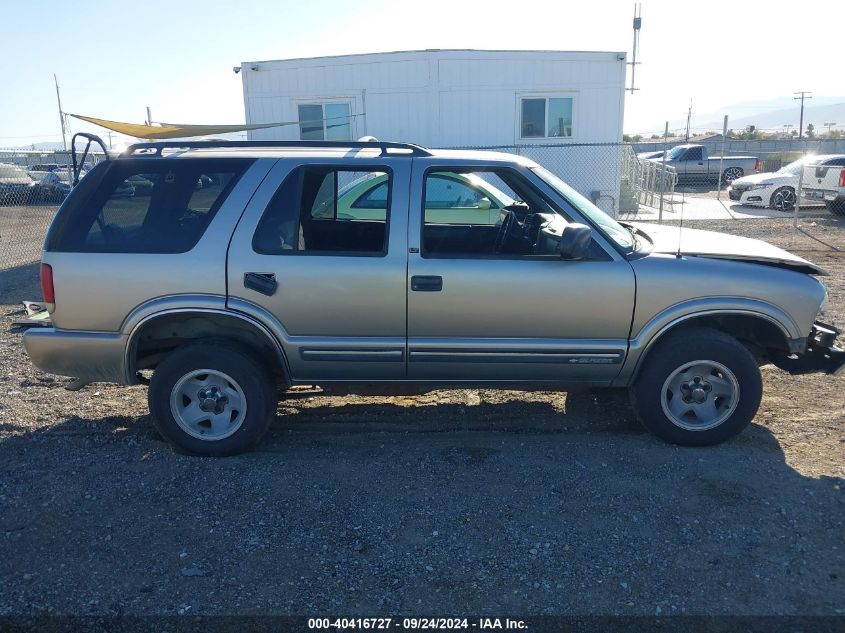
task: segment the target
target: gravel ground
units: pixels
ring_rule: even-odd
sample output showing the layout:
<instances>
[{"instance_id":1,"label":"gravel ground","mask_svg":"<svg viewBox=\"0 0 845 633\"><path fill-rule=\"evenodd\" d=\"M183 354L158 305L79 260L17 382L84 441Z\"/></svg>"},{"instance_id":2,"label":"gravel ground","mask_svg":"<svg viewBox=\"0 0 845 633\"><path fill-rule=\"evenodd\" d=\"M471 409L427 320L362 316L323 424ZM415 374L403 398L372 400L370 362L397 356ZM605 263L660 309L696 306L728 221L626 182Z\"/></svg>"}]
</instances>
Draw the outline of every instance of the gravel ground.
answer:
<instances>
[{"instance_id":1,"label":"gravel ground","mask_svg":"<svg viewBox=\"0 0 845 633\"><path fill-rule=\"evenodd\" d=\"M845 609L845 399L838 380L820 376L791 377L772 367L764 368L765 395L754 424L736 440L710 449L682 449L658 442L638 426L623 392L530 393L477 390L441 391L417 397L328 397L302 390L284 400L266 441L252 454L217 460L180 456L154 434L146 409L146 389L94 384L76 393L63 389L68 380L34 370L10 326L20 299L37 297L35 265L0 273L0 614L327 614L645 614L842 615ZM788 220L701 222L695 226L766 238L827 266L833 319L845 318L845 236L842 223L823 216L806 221L805 233L793 231Z\"/></svg>"}]
</instances>

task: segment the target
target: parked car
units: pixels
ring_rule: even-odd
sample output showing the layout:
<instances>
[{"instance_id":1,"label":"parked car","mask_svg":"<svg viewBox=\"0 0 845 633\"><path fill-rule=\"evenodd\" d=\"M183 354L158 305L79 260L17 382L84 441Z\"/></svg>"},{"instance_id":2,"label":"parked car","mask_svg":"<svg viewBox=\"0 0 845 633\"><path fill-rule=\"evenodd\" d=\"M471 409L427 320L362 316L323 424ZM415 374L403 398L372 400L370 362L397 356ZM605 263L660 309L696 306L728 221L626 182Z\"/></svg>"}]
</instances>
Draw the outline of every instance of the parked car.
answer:
<instances>
[{"instance_id":1,"label":"parked car","mask_svg":"<svg viewBox=\"0 0 845 633\"><path fill-rule=\"evenodd\" d=\"M148 178L141 174L131 176L127 180L127 184L131 185L133 191L133 195L143 196L152 194L154 183Z\"/></svg>"},{"instance_id":2,"label":"parked car","mask_svg":"<svg viewBox=\"0 0 845 633\"><path fill-rule=\"evenodd\" d=\"M0 163L0 204L7 205L26 205L32 200L35 184L35 182L25 169L17 165L6 163Z\"/></svg>"},{"instance_id":3,"label":"parked car","mask_svg":"<svg viewBox=\"0 0 845 633\"><path fill-rule=\"evenodd\" d=\"M69 172L69 167L66 165L60 165L56 163L42 163L28 166L27 171L36 183L40 183L46 176L56 170L63 169Z\"/></svg>"},{"instance_id":4,"label":"parked car","mask_svg":"<svg viewBox=\"0 0 845 633\"><path fill-rule=\"evenodd\" d=\"M110 198L114 199L125 198L131 198L135 196L136 192L134 184L128 179L119 183L117 187L110 192Z\"/></svg>"},{"instance_id":5,"label":"parked car","mask_svg":"<svg viewBox=\"0 0 845 633\"><path fill-rule=\"evenodd\" d=\"M812 201L824 202L828 210L835 215L845 215L845 157L839 156L834 160L823 164L809 165L805 167L802 186L803 190L803 197Z\"/></svg>"},{"instance_id":6,"label":"parked car","mask_svg":"<svg viewBox=\"0 0 845 633\"><path fill-rule=\"evenodd\" d=\"M34 364L48 373L126 384L149 382L148 401L156 429L184 452L223 456L247 450L259 440L276 414L278 391L294 385L320 385L328 393L366 387L371 393L489 385L512 388L627 387L641 423L665 441L696 446L718 443L738 434L755 416L762 394L761 364L772 363L792 373L838 372L845 363L845 352L834 345L838 330L821 322L828 296L818 277L826 272L809 261L762 241L684 228L680 254L678 228L615 221L549 171L525 157L492 152L430 150L407 144L370 142L253 144L192 142L172 153L156 143L133 146L83 179L60 208L47 235L41 268L43 293L53 327L27 330L23 342ZM339 208L339 182L356 183L354 187L385 184L385 195L371 198L384 213L349 218L325 210ZM444 198L441 180L472 188L504 206L495 222L469 219L463 194ZM115 199L112 193L136 173L155 182L152 195L130 201ZM198 174L207 175L215 185L196 190Z\"/></svg>"},{"instance_id":7,"label":"parked car","mask_svg":"<svg viewBox=\"0 0 845 633\"><path fill-rule=\"evenodd\" d=\"M66 198L72 187L72 177L66 168L61 168L50 172L43 177L36 185L33 197L33 201L54 202L61 202ZM84 177L86 172L80 170L80 178Z\"/></svg>"},{"instance_id":8,"label":"parked car","mask_svg":"<svg viewBox=\"0 0 845 633\"><path fill-rule=\"evenodd\" d=\"M475 174L443 173L434 175L427 183L426 208L426 217L434 221L446 221L470 224L494 224L499 221L502 210L516 203L509 196ZM388 200L388 175L384 174L360 177L339 190L336 207L336 217L343 219L376 220L385 218ZM322 213L331 214L336 205L328 204Z\"/></svg>"},{"instance_id":9,"label":"parked car","mask_svg":"<svg viewBox=\"0 0 845 633\"><path fill-rule=\"evenodd\" d=\"M702 145L690 144L676 146L666 152L666 165L675 168L679 181L698 182L718 181L720 176L723 184L729 184L745 175L754 173L759 170L760 164L759 160L753 156L709 156L707 148ZM662 156L650 159L662 162Z\"/></svg>"},{"instance_id":10,"label":"parked car","mask_svg":"<svg viewBox=\"0 0 845 633\"><path fill-rule=\"evenodd\" d=\"M811 168L806 171L803 185L807 201L812 202L814 198L807 198L807 185L813 183L817 169L833 166L845 166L845 155L810 155L788 164L776 172L756 174L742 177L733 181L728 191L731 200L738 201L743 205L767 207L782 211L794 210L796 196L795 191L798 185L799 175L802 165ZM814 200L822 204L825 200L820 196Z\"/></svg>"}]
</instances>

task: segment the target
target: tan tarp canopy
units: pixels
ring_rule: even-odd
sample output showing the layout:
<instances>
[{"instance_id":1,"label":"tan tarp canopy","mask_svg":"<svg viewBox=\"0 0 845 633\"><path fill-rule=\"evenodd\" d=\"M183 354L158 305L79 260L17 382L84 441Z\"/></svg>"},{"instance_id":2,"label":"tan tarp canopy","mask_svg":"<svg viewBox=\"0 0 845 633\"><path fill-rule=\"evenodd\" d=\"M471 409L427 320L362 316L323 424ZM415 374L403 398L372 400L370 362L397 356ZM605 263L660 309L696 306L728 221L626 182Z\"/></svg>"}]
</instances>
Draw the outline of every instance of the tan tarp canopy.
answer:
<instances>
[{"instance_id":1,"label":"tan tarp canopy","mask_svg":"<svg viewBox=\"0 0 845 633\"><path fill-rule=\"evenodd\" d=\"M164 123L151 125L120 122L73 114L69 115L76 118L111 130L129 136L142 139L169 139L211 135L274 127L299 123L295 122L270 123L246 125L188 125Z\"/></svg>"}]
</instances>

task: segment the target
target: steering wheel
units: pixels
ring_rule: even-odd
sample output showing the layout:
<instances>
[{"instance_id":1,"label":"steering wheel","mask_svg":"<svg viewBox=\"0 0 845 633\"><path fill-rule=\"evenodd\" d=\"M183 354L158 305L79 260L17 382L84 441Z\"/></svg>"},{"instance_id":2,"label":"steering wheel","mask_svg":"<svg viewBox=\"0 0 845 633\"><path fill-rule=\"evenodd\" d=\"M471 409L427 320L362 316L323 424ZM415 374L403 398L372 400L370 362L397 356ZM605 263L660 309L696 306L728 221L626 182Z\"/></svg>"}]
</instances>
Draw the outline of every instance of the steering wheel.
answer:
<instances>
[{"instance_id":1,"label":"steering wheel","mask_svg":"<svg viewBox=\"0 0 845 633\"><path fill-rule=\"evenodd\" d=\"M516 213L512 210L506 210L505 215L499 228L494 243L494 253L500 253L506 244L511 231L516 223Z\"/></svg>"}]
</instances>

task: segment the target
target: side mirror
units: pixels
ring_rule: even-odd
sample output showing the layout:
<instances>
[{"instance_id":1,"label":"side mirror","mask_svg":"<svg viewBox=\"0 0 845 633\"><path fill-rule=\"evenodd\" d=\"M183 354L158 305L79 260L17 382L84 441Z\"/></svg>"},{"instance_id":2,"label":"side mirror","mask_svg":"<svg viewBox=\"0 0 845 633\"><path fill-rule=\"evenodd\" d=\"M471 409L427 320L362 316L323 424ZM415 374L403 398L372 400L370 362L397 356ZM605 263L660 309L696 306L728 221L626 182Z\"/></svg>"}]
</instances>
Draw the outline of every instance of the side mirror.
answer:
<instances>
[{"instance_id":1,"label":"side mirror","mask_svg":"<svg viewBox=\"0 0 845 633\"><path fill-rule=\"evenodd\" d=\"M559 247L559 251L561 259L568 260L580 260L588 257L592 238L592 233L591 228L585 225L576 223L572 223L565 226L561 236Z\"/></svg>"},{"instance_id":2,"label":"side mirror","mask_svg":"<svg viewBox=\"0 0 845 633\"><path fill-rule=\"evenodd\" d=\"M483 197L478 200L477 205L476 205L478 209L483 210L489 210L492 205L491 201L486 197Z\"/></svg>"}]
</instances>

